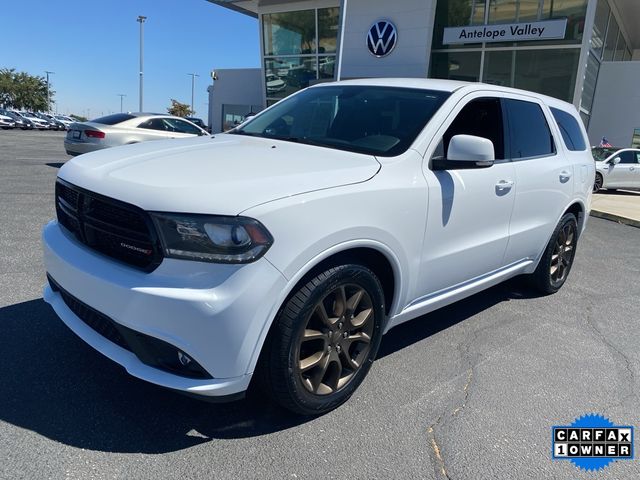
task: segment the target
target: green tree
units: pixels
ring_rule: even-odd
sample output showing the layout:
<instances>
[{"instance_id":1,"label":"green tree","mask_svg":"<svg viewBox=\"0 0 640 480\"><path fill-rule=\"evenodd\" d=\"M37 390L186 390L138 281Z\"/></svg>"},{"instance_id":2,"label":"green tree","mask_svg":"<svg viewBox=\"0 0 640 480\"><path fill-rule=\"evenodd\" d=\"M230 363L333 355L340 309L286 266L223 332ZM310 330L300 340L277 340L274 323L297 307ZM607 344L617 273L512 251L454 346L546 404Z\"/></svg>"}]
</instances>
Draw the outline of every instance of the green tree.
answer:
<instances>
[{"instance_id":1,"label":"green tree","mask_svg":"<svg viewBox=\"0 0 640 480\"><path fill-rule=\"evenodd\" d=\"M49 111L55 92L50 89L49 96L50 103L47 106L47 84L45 78L41 76L34 76L24 72L17 72L13 69L0 69L0 104L20 110Z\"/></svg>"},{"instance_id":2,"label":"green tree","mask_svg":"<svg viewBox=\"0 0 640 480\"><path fill-rule=\"evenodd\" d=\"M189 105L180 102L174 99L171 99L171 106L167 109L168 113L175 116L186 117L191 115L192 111Z\"/></svg>"}]
</instances>

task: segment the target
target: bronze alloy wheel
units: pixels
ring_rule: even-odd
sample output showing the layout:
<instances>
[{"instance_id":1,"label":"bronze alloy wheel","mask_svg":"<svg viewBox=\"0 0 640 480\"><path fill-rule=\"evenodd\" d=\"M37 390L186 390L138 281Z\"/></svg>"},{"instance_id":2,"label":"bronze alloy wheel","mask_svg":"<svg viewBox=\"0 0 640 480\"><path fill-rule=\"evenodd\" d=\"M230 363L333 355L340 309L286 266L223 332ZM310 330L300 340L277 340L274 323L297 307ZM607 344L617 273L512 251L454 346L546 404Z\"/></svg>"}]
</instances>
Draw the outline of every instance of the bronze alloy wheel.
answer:
<instances>
[{"instance_id":1,"label":"bronze alloy wheel","mask_svg":"<svg viewBox=\"0 0 640 480\"><path fill-rule=\"evenodd\" d=\"M551 258L550 271L550 276L552 284L558 284L565 281L572 263L575 250L575 246L577 237L576 224L573 222L567 222L558 233Z\"/></svg>"},{"instance_id":2,"label":"bronze alloy wheel","mask_svg":"<svg viewBox=\"0 0 640 480\"><path fill-rule=\"evenodd\" d=\"M574 213L569 212L564 214L556 226L534 272L527 276L528 283L539 292L546 295L555 293L561 288L567 279L573 263L576 251L579 233L577 217Z\"/></svg>"},{"instance_id":3,"label":"bronze alloy wheel","mask_svg":"<svg viewBox=\"0 0 640 480\"><path fill-rule=\"evenodd\" d=\"M307 415L317 415L330 411L348 400L365 378L376 356L381 341L385 317L385 299L382 285L374 272L364 265L347 262L328 266L324 270L318 269L307 277L295 287L281 308L272 326L262 351L255 374L255 391L263 391L280 405L298 414Z\"/></svg>"},{"instance_id":4,"label":"bronze alloy wheel","mask_svg":"<svg viewBox=\"0 0 640 480\"><path fill-rule=\"evenodd\" d=\"M362 287L352 284L337 286L316 303L306 321L306 325L299 338L297 349L297 364L295 370L302 384L310 393L318 395L328 395L341 390L351 381L367 358L371 347L371 340L374 329L374 310L370 296Z\"/></svg>"}]
</instances>

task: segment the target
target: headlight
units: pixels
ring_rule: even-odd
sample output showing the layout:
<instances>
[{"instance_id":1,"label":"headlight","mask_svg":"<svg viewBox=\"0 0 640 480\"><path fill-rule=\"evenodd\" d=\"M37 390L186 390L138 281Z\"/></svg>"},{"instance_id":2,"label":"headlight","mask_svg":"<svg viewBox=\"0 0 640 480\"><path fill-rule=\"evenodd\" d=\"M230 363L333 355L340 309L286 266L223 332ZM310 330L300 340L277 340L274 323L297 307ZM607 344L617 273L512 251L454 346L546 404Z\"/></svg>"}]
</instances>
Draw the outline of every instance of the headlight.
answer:
<instances>
[{"instance_id":1,"label":"headlight","mask_svg":"<svg viewBox=\"0 0 640 480\"><path fill-rule=\"evenodd\" d=\"M221 263L247 263L255 261L263 255L273 243L273 237L259 221L250 218L171 213L150 213L158 230L164 253L166 257Z\"/></svg>"}]
</instances>

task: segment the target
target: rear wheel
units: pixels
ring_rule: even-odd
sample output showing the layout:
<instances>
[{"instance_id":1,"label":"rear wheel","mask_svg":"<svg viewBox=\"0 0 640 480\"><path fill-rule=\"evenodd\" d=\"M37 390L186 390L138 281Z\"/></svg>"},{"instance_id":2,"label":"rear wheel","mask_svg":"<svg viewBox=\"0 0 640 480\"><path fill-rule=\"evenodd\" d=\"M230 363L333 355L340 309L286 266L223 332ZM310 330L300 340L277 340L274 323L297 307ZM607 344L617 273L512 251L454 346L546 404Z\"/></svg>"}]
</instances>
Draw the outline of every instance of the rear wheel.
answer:
<instances>
[{"instance_id":1,"label":"rear wheel","mask_svg":"<svg viewBox=\"0 0 640 480\"><path fill-rule=\"evenodd\" d=\"M379 280L370 270L360 265L350 264L331 268L319 274L298 288L280 311L266 344L259 370L263 386L277 403L294 412L307 415L320 414L335 408L347 400L364 379L377 353L382 334L382 323L384 316L384 297Z\"/></svg>"},{"instance_id":2,"label":"rear wheel","mask_svg":"<svg viewBox=\"0 0 640 480\"><path fill-rule=\"evenodd\" d=\"M572 213L567 213L562 218L554 231L542 257L535 271L530 277L530 282L534 288L545 294L555 293L562 287L569 275L575 255L578 236L578 226L576 218Z\"/></svg>"}]
</instances>

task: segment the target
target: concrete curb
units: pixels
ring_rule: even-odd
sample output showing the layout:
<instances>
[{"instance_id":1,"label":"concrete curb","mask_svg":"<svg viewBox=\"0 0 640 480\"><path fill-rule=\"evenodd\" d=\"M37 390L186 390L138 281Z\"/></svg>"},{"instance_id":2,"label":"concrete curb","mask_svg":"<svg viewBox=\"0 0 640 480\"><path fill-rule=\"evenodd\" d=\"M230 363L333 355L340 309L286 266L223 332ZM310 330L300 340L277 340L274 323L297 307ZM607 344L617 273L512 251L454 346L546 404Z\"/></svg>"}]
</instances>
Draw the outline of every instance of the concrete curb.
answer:
<instances>
[{"instance_id":1,"label":"concrete curb","mask_svg":"<svg viewBox=\"0 0 640 480\"><path fill-rule=\"evenodd\" d=\"M640 228L640 221L639 221L622 216L600 211L595 210L591 209L590 215L596 217L601 218L623 224L638 228Z\"/></svg>"}]
</instances>

